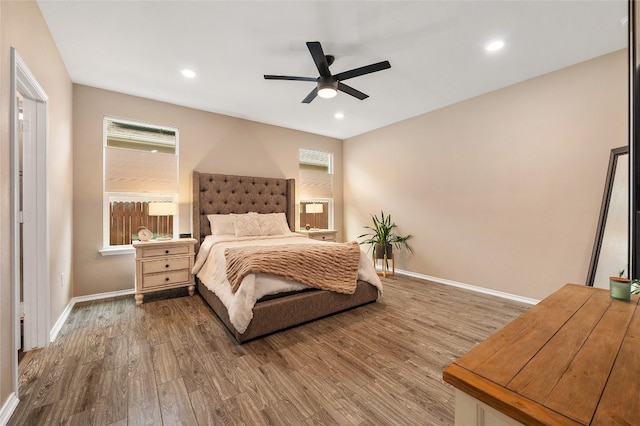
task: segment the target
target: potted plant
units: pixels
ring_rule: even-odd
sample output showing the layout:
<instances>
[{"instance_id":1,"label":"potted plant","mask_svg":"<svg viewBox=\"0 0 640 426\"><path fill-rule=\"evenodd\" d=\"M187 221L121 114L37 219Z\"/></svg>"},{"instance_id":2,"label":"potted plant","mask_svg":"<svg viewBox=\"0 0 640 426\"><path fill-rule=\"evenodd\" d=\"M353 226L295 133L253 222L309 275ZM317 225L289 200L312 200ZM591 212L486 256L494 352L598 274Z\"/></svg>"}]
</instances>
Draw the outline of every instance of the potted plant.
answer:
<instances>
[{"instance_id":1,"label":"potted plant","mask_svg":"<svg viewBox=\"0 0 640 426\"><path fill-rule=\"evenodd\" d=\"M401 236L396 234L394 230L398 226L391 221L391 215L386 215L381 211L380 218L376 215L372 215L373 226L365 226L363 227L372 231L361 235L357 238L367 238L359 244L368 244L374 248L373 255L375 259L384 259L385 262L391 258L394 244L399 249L405 246L410 252L412 249L407 242L411 235Z\"/></svg>"}]
</instances>

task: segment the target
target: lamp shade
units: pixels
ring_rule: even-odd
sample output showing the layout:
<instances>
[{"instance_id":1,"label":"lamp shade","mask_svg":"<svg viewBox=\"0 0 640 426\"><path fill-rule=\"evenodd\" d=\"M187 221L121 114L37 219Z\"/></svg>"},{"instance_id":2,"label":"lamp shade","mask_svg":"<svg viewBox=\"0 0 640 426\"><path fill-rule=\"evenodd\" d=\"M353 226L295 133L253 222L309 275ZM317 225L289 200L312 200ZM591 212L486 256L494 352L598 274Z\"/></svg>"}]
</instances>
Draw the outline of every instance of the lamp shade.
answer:
<instances>
[{"instance_id":1,"label":"lamp shade","mask_svg":"<svg viewBox=\"0 0 640 426\"><path fill-rule=\"evenodd\" d=\"M318 204L312 203L314 204L306 204L305 207L305 212L308 213L323 213L323 204Z\"/></svg>"},{"instance_id":2,"label":"lamp shade","mask_svg":"<svg viewBox=\"0 0 640 426\"><path fill-rule=\"evenodd\" d=\"M176 204L172 202L150 202L149 205L149 216L166 216L175 215L176 211Z\"/></svg>"}]
</instances>

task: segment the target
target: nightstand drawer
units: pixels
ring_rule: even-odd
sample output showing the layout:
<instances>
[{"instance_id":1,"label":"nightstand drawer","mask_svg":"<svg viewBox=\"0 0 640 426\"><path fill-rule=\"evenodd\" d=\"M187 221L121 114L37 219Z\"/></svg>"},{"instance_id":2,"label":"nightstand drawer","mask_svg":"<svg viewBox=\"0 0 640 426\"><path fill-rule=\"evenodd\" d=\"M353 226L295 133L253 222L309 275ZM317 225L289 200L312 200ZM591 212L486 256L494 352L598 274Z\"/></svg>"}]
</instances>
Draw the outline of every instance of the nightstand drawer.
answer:
<instances>
[{"instance_id":1,"label":"nightstand drawer","mask_svg":"<svg viewBox=\"0 0 640 426\"><path fill-rule=\"evenodd\" d=\"M316 240L327 241L335 242L336 241L335 234L318 234L320 235L316 235L309 237Z\"/></svg>"},{"instance_id":2,"label":"nightstand drawer","mask_svg":"<svg viewBox=\"0 0 640 426\"><path fill-rule=\"evenodd\" d=\"M145 274L161 272L168 271L172 271L182 269L189 269L190 265L190 257L180 257L178 258L172 258L161 260L144 262L142 265L142 273Z\"/></svg>"},{"instance_id":3,"label":"nightstand drawer","mask_svg":"<svg viewBox=\"0 0 640 426\"><path fill-rule=\"evenodd\" d=\"M188 268L183 270L171 271L170 272L145 275L143 277L143 283L142 288L147 289L152 287L156 287L169 285L177 283L186 282L190 280L190 274Z\"/></svg>"},{"instance_id":4,"label":"nightstand drawer","mask_svg":"<svg viewBox=\"0 0 640 426\"><path fill-rule=\"evenodd\" d=\"M145 258L161 256L167 256L183 254L189 254L189 247L185 245L177 245L175 246L167 246L159 248L150 247L146 247L142 249L142 258Z\"/></svg>"},{"instance_id":5,"label":"nightstand drawer","mask_svg":"<svg viewBox=\"0 0 640 426\"><path fill-rule=\"evenodd\" d=\"M300 230L296 232L305 236L310 239L319 240L319 241L336 242L337 240L337 230L326 230Z\"/></svg>"}]
</instances>

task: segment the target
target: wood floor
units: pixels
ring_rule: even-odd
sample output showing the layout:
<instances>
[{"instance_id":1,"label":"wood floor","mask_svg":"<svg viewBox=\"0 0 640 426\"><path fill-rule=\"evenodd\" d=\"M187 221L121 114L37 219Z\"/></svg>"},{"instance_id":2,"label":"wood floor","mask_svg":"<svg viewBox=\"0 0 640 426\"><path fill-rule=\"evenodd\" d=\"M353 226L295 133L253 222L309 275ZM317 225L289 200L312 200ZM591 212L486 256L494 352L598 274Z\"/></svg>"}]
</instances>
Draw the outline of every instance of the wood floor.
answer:
<instances>
[{"instance_id":1,"label":"wood floor","mask_svg":"<svg viewBox=\"0 0 640 426\"><path fill-rule=\"evenodd\" d=\"M214 314L200 297L145 298L145 303L137 308L133 296L77 304L56 339L49 347L27 353L19 366L19 396L21 401L9 423L13 425L138 425L452 425L454 421L453 388L441 380L443 368L528 308L525 304L402 276L384 278L384 297L378 302L241 345L235 343Z\"/></svg>"}]
</instances>

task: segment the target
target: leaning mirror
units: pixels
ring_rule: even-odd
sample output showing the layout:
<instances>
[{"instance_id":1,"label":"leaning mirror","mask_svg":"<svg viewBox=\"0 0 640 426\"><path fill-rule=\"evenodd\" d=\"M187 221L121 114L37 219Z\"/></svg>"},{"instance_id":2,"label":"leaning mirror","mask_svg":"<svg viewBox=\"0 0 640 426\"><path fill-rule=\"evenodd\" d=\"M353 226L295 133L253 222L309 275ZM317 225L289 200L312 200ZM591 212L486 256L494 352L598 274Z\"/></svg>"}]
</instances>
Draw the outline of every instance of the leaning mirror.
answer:
<instances>
[{"instance_id":1,"label":"leaning mirror","mask_svg":"<svg viewBox=\"0 0 640 426\"><path fill-rule=\"evenodd\" d=\"M618 275L624 269L625 277L628 272L629 257L628 218L629 194L629 168L628 147L624 146L611 151L599 221L589 270L586 285L609 289L609 277Z\"/></svg>"}]
</instances>

